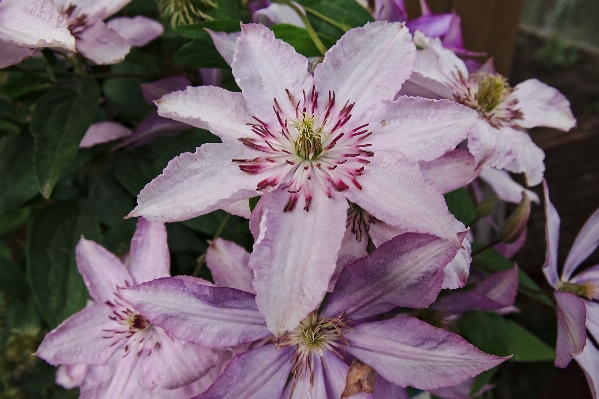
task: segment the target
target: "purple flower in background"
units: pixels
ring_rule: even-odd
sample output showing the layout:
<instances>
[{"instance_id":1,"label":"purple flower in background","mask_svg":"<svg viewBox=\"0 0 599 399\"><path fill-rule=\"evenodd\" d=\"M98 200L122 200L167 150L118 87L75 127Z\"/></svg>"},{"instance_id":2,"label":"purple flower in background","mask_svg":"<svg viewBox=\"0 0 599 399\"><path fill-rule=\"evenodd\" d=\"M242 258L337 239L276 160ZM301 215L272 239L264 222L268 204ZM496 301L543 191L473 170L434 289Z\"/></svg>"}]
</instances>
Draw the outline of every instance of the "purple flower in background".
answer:
<instances>
[{"instance_id":1,"label":"purple flower in background","mask_svg":"<svg viewBox=\"0 0 599 399\"><path fill-rule=\"evenodd\" d=\"M52 0L0 0L0 68L15 64L32 55L35 49L44 47L59 48L75 52L75 39L69 31L67 22L58 12Z\"/></svg>"},{"instance_id":2,"label":"purple flower in background","mask_svg":"<svg viewBox=\"0 0 599 399\"><path fill-rule=\"evenodd\" d=\"M164 225L140 218L132 241L130 265L126 266L115 256L96 243L82 238L76 248L77 266L94 301L84 309L70 317L45 337L36 354L53 365L65 365L57 376L57 382L69 387L80 385L82 398L131 399L142 397L164 397L171 394L167 391L198 381L216 365L217 355L207 348L178 340L147 320L125 299L119 294L119 289L169 275L169 256L166 240L166 230Z\"/></svg>"},{"instance_id":3,"label":"purple flower in background","mask_svg":"<svg viewBox=\"0 0 599 399\"><path fill-rule=\"evenodd\" d=\"M576 121L572 114L568 100L557 90L535 79L529 79L512 88L503 76L482 71L470 75L464 63L451 51L444 48L438 39L430 39L420 32L414 32L414 42L421 50L417 51L414 71L407 82L403 85L400 95L416 95L432 98L447 98L467 106L478 112L482 120L472 130L468 138L468 148L481 166L503 169L516 173L525 173L528 184L534 186L541 182L544 170L544 152L534 144L525 129L540 126L548 126L566 131L574 127Z\"/></svg>"},{"instance_id":4,"label":"purple flower in background","mask_svg":"<svg viewBox=\"0 0 599 399\"><path fill-rule=\"evenodd\" d=\"M409 74L415 49L406 28L399 24L378 22L348 31L327 53L323 62L317 66L313 76L307 72L308 61L288 44L274 38L273 32L261 25L244 25L231 68L242 93L232 93L216 87L196 87L164 96L158 103L160 115L209 130L223 139L223 144L205 144L193 154L185 153L171 161L162 174L147 185L138 195L138 205L129 215L164 221L185 220L263 194L262 230L249 261L257 278L254 282L259 307L266 317L269 327L277 336L294 327L322 300L335 267L345 228L349 200L390 225L451 238L458 244L453 221L440 192L424 180L417 162L435 159L461 142L477 119L476 112L450 102L411 98L391 101Z\"/></svg>"},{"instance_id":5,"label":"purple flower in background","mask_svg":"<svg viewBox=\"0 0 599 399\"><path fill-rule=\"evenodd\" d=\"M153 323L161 326L175 337L211 347L238 345L271 337L269 343L236 356L212 387L196 398L237 398L241 397L280 398L339 398L345 387L348 366L342 359L346 356L357 359L370 367L384 379L402 387L410 385L423 389L430 389L457 384L504 361L506 359L484 354L458 336L411 317L402 316L373 322L373 317L399 307L423 308L433 302L442 286L444 266L455 256L456 249L450 241L424 234L409 233L397 237L376 249L368 256L345 267L334 290L319 311L312 312L294 328L277 337L272 336L263 317L257 309L253 294L235 289L202 285L179 279L161 279L124 290L123 295ZM290 373L295 375L285 387Z\"/></svg>"},{"instance_id":6,"label":"purple flower in background","mask_svg":"<svg viewBox=\"0 0 599 399\"><path fill-rule=\"evenodd\" d=\"M550 201L547 183L544 181L547 250L543 271L549 284L555 289L556 308L558 320L558 332L555 365L562 368L566 367L573 358L577 361L584 371L594 398L599 394L599 352L596 346L599 338L599 304L595 301L599 300L599 265L595 265L576 274L573 274L580 265L599 245L599 209L594 212L585 223L576 238L568 255L560 277L557 264L558 253L560 218L554 206Z\"/></svg>"}]
</instances>

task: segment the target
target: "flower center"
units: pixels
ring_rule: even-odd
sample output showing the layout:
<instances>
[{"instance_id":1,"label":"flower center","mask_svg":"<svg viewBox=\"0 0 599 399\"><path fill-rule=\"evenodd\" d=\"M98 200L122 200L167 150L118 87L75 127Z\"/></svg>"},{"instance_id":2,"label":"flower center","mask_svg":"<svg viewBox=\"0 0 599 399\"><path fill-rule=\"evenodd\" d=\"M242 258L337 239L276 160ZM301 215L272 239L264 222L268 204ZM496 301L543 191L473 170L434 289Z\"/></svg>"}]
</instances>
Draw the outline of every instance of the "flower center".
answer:
<instances>
[{"instance_id":1,"label":"flower center","mask_svg":"<svg viewBox=\"0 0 599 399\"><path fill-rule=\"evenodd\" d=\"M319 319L316 311L307 316L292 332L288 333L281 338L278 346L282 347L287 346L296 346L296 352L292 359L295 363L292 371L296 380L302 378L304 371L309 371L311 380L313 377L313 358L316 354L324 361L324 353L329 350L342 358L339 350L342 350L344 345L348 345L343 336L345 333L353 330L347 326L347 322L342 315L335 318Z\"/></svg>"},{"instance_id":2,"label":"flower center","mask_svg":"<svg viewBox=\"0 0 599 399\"><path fill-rule=\"evenodd\" d=\"M293 211L300 198L304 199L304 210L308 211L313 195L313 190L323 190L329 198L336 192L348 191L351 186L362 189L358 180L374 153L366 149L372 145L364 141L372 134L367 128L368 123L359 125L351 120L354 103L347 102L339 111L335 111L335 94L330 91L325 107L319 100L319 94L313 87L310 93L302 92L301 100L295 100L291 92L287 91L289 104L284 109L275 98L273 108L276 124L270 124L254 116L255 122L249 123L254 136L238 139L245 145L253 150L261 152L261 156L249 159L233 159L241 170L249 174L264 174L265 178L258 183L256 189L263 190L280 186L290 194L283 211Z\"/></svg>"},{"instance_id":3,"label":"flower center","mask_svg":"<svg viewBox=\"0 0 599 399\"><path fill-rule=\"evenodd\" d=\"M369 235L370 226L376 224L379 220L367 211L362 208L354 203L350 202L347 214L346 228L351 227L352 233L356 236L356 240L360 242L362 241L363 234Z\"/></svg>"},{"instance_id":4,"label":"flower center","mask_svg":"<svg viewBox=\"0 0 599 399\"><path fill-rule=\"evenodd\" d=\"M88 21L87 15L80 12L77 6L73 4L69 4L67 8L63 10L59 10L59 12L63 18L67 21L68 25L68 29L73 36L77 39L80 39L80 34L84 31Z\"/></svg>"},{"instance_id":5,"label":"flower center","mask_svg":"<svg viewBox=\"0 0 599 399\"><path fill-rule=\"evenodd\" d=\"M560 291L572 293L576 295L590 300L598 295L599 291L599 285L588 280L581 284L577 284L568 282L563 282L559 288Z\"/></svg>"},{"instance_id":6,"label":"flower center","mask_svg":"<svg viewBox=\"0 0 599 399\"><path fill-rule=\"evenodd\" d=\"M217 6L216 2L212 0L157 0L158 9L161 15L165 18L169 18L173 28L177 26L190 24L205 19L211 20L212 18L205 12L218 7Z\"/></svg>"},{"instance_id":7,"label":"flower center","mask_svg":"<svg viewBox=\"0 0 599 399\"><path fill-rule=\"evenodd\" d=\"M486 119L492 125L497 128L514 125L513 120L522 119L522 112L517 108L518 100L510 97L514 89L508 84L506 78L499 74L492 74L484 72L471 74L467 80L463 75L459 75L458 82L454 87L454 99L458 102L473 109Z\"/></svg>"}]
</instances>

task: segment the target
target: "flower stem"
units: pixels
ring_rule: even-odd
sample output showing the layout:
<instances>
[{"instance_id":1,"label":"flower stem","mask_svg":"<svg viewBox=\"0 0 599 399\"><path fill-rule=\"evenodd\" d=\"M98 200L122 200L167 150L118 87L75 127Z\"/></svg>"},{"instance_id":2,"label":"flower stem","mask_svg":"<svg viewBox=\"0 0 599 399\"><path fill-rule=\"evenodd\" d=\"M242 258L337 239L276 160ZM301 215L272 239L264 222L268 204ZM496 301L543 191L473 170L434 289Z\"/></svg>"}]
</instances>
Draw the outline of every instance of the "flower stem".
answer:
<instances>
[{"instance_id":1,"label":"flower stem","mask_svg":"<svg viewBox=\"0 0 599 399\"><path fill-rule=\"evenodd\" d=\"M498 239L484 246L473 252L472 252L471 256L473 257L480 253L485 251L485 250L489 249L498 244L502 242L500 241L502 240Z\"/></svg>"},{"instance_id":2,"label":"flower stem","mask_svg":"<svg viewBox=\"0 0 599 399\"><path fill-rule=\"evenodd\" d=\"M305 14L292 2L289 0L275 0L272 2L283 4L288 6L294 10L300 18L304 24L308 32L314 43L323 56L328 49L322 42L313 28Z\"/></svg>"}]
</instances>

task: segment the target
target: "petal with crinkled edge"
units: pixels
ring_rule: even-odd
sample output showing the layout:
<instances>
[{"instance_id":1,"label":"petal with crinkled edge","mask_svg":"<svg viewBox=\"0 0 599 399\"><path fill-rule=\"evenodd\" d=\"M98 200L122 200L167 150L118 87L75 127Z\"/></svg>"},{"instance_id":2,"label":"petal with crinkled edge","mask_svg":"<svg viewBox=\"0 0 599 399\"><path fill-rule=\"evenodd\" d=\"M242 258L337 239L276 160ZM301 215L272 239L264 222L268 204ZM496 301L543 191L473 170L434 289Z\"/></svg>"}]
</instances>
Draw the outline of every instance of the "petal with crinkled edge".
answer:
<instances>
[{"instance_id":1,"label":"petal with crinkled edge","mask_svg":"<svg viewBox=\"0 0 599 399\"><path fill-rule=\"evenodd\" d=\"M76 45L77 52L81 53L85 57L99 65L115 64L121 62L130 51L130 46L125 39L119 36L117 32L110 28L103 21L97 21L92 25L87 27L79 35Z\"/></svg>"},{"instance_id":2,"label":"petal with crinkled edge","mask_svg":"<svg viewBox=\"0 0 599 399\"><path fill-rule=\"evenodd\" d=\"M75 51L75 38L69 33L67 21L61 17L54 4L51 0L2 0L0 4L0 40L19 46L28 47L49 47L62 48L71 51Z\"/></svg>"},{"instance_id":3,"label":"petal with crinkled edge","mask_svg":"<svg viewBox=\"0 0 599 399\"><path fill-rule=\"evenodd\" d=\"M562 277L565 281L569 279L572 273L599 245L599 209L597 209L587 220L578 234L567 257L562 274Z\"/></svg>"},{"instance_id":4,"label":"petal with crinkled edge","mask_svg":"<svg viewBox=\"0 0 599 399\"><path fill-rule=\"evenodd\" d=\"M164 224L156 222L150 222L142 217L137 220L137 227L131 242L129 270L134 279L136 284L163 277L170 277L170 256L167 243L167 237L166 228Z\"/></svg>"},{"instance_id":5,"label":"petal with crinkled edge","mask_svg":"<svg viewBox=\"0 0 599 399\"><path fill-rule=\"evenodd\" d=\"M370 123L368 128L374 133L368 138L368 142L372 144L371 150L395 150L400 151L412 162L431 161L454 149L458 144L466 139L473 125L479 120L476 112L469 108L448 100L435 100L407 97L400 97L395 101L387 101L374 105L364 114L363 119Z\"/></svg>"},{"instance_id":6,"label":"petal with crinkled edge","mask_svg":"<svg viewBox=\"0 0 599 399\"><path fill-rule=\"evenodd\" d=\"M545 126L567 131L576 126L576 121L570 108L570 104L566 97L556 89L545 84L535 79L529 79L515 86L510 98L516 98L518 101L518 107L523 115L523 119L517 121L519 125L525 128L530 128L538 126Z\"/></svg>"},{"instance_id":7,"label":"petal with crinkled edge","mask_svg":"<svg viewBox=\"0 0 599 399\"><path fill-rule=\"evenodd\" d=\"M579 355L583 350L587 339L585 322L586 320L586 309L583 301L572 293L556 291L555 296L557 304L556 308L558 321L558 326L555 367L565 368L569 363L573 357Z\"/></svg>"},{"instance_id":8,"label":"petal with crinkled edge","mask_svg":"<svg viewBox=\"0 0 599 399\"><path fill-rule=\"evenodd\" d=\"M137 16L133 18L124 17L114 18L107 22L107 26L117 32L118 35L125 39L129 46L136 47L142 47L155 39L163 33L164 31L162 24L149 18L141 16Z\"/></svg>"},{"instance_id":9,"label":"petal with crinkled edge","mask_svg":"<svg viewBox=\"0 0 599 399\"><path fill-rule=\"evenodd\" d=\"M75 249L76 260L79 273L81 274L91 296L97 303L103 303L112 300L119 287L126 287L134 284L134 280L123 263L117 257L95 242L81 238Z\"/></svg>"},{"instance_id":10,"label":"petal with crinkled edge","mask_svg":"<svg viewBox=\"0 0 599 399\"><path fill-rule=\"evenodd\" d=\"M284 208L289 196L289 192L279 189L264 194L264 212L260 226L260 234L255 244L249 263L255 274L253 285L257 294L256 299L259 308L265 316L269 328L276 336L280 336L287 331L291 331L311 312L316 309L327 291L329 280L335 270L338 254L346 228L347 202L343 197L337 195L329 198L320 190L314 190L311 204L308 212L298 208L290 212L285 212Z\"/></svg>"},{"instance_id":11,"label":"petal with crinkled edge","mask_svg":"<svg viewBox=\"0 0 599 399\"><path fill-rule=\"evenodd\" d=\"M251 212L248 200L244 199L244 200L239 201L223 206L221 209L233 215L241 217L247 219L251 219Z\"/></svg>"},{"instance_id":12,"label":"petal with crinkled edge","mask_svg":"<svg viewBox=\"0 0 599 399\"><path fill-rule=\"evenodd\" d=\"M469 183L481 173L481 169L478 169L475 158L468 151L462 150L452 150L431 161L422 161L418 163L425 179L433 183L443 194L464 186Z\"/></svg>"},{"instance_id":13,"label":"petal with crinkled edge","mask_svg":"<svg viewBox=\"0 0 599 399\"><path fill-rule=\"evenodd\" d=\"M267 345L238 355L232 359L223 373L207 391L192 399L237 399L241 398L264 399L279 399L293 365L291 359L295 351L293 347L285 347L276 349L273 345Z\"/></svg>"},{"instance_id":14,"label":"petal with crinkled edge","mask_svg":"<svg viewBox=\"0 0 599 399\"><path fill-rule=\"evenodd\" d=\"M117 122L109 121L105 121L103 122L95 123L91 125L86 132L79 145L80 148L88 148L93 146L99 144L111 141L131 135L132 131L121 124Z\"/></svg>"},{"instance_id":15,"label":"petal with crinkled edge","mask_svg":"<svg viewBox=\"0 0 599 399\"><path fill-rule=\"evenodd\" d=\"M257 309L254 295L246 292L230 288L209 286L177 278L162 278L119 291L136 309L154 325L161 327L171 336L207 347L220 347L233 346L258 340L271 335L266 328L264 318Z\"/></svg>"},{"instance_id":16,"label":"petal with crinkled edge","mask_svg":"<svg viewBox=\"0 0 599 399\"><path fill-rule=\"evenodd\" d=\"M358 260L344 268L337 282L335 290L331 293L322 312L322 317L336 317L343 313L352 320L356 320L384 313L396 307L425 308L433 302L441 289L443 278L443 270L449 261L453 259L457 251L457 246L451 241L424 234L405 233L381 245L367 256Z\"/></svg>"},{"instance_id":17,"label":"petal with crinkled edge","mask_svg":"<svg viewBox=\"0 0 599 399\"><path fill-rule=\"evenodd\" d=\"M514 173L525 173L526 179L529 186L535 186L542 181L545 166L543 161L545 156L544 152L535 144L527 133L508 127L497 129L491 127L488 123L481 121L472 130L469 136L468 146L470 151L475 157L480 166L490 167L507 170Z\"/></svg>"},{"instance_id":18,"label":"petal with crinkled edge","mask_svg":"<svg viewBox=\"0 0 599 399\"><path fill-rule=\"evenodd\" d=\"M488 184L499 198L504 201L517 204L521 202L522 198L522 192L525 191L531 202L540 203L540 199L536 193L527 189L514 181L508 172L502 170L491 168L483 168L480 174L480 178Z\"/></svg>"},{"instance_id":19,"label":"petal with crinkled edge","mask_svg":"<svg viewBox=\"0 0 599 399\"><path fill-rule=\"evenodd\" d=\"M293 95L301 95L302 91L309 92L313 85L313 78L308 72L308 61L306 57L297 53L292 46L274 37L274 33L263 25L255 24L242 25L242 33L238 41L231 66L236 82L241 89L247 105L253 115L267 123L278 124L276 116L273 110L274 102L276 98L285 117L295 118L295 106L290 102L286 89Z\"/></svg>"},{"instance_id":20,"label":"petal with crinkled edge","mask_svg":"<svg viewBox=\"0 0 599 399\"><path fill-rule=\"evenodd\" d=\"M546 255L545 262L543 266L543 271L547 280L552 287L556 288L559 280L558 273L558 252L559 240L560 218L553 204L550 202L549 193L547 182L543 180L544 197L545 205L545 212L546 226L545 230L546 244Z\"/></svg>"},{"instance_id":21,"label":"petal with crinkled edge","mask_svg":"<svg viewBox=\"0 0 599 399\"><path fill-rule=\"evenodd\" d=\"M234 288L248 292L255 293L252 283L253 277L253 271L248 265L250 254L242 247L233 242L218 238L211 242L206 253L206 263L217 286Z\"/></svg>"},{"instance_id":22,"label":"petal with crinkled edge","mask_svg":"<svg viewBox=\"0 0 599 399\"><path fill-rule=\"evenodd\" d=\"M200 128L209 130L224 141L239 143L237 139L251 136L251 130L247 124L254 121L241 93L231 92L218 87L210 86L201 86L199 87L189 87L185 90L172 93L164 96L156 102L158 109L158 114L163 117L168 118Z\"/></svg>"},{"instance_id":23,"label":"petal with crinkled edge","mask_svg":"<svg viewBox=\"0 0 599 399\"><path fill-rule=\"evenodd\" d=\"M413 317L398 317L388 320L361 324L343 336L349 341L348 352L370 366L385 379L402 387L411 386L421 389L432 389L459 384L468 378L473 377L503 362L508 359L485 354L456 334L432 326Z\"/></svg>"},{"instance_id":24,"label":"petal with crinkled edge","mask_svg":"<svg viewBox=\"0 0 599 399\"><path fill-rule=\"evenodd\" d=\"M109 318L112 314L112 308L104 304L96 304L85 308L62 322L58 327L47 334L37 350L36 355L53 365L64 364L103 364L114 353L118 346L111 346L112 341L102 338L107 333L103 330L113 330L115 322Z\"/></svg>"},{"instance_id":25,"label":"petal with crinkled edge","mask_svg":"<svg viewBox=\"0 0 599 399\"><path fill-rule=\"evenodd\" d=\"M359 181L362 186L362 190L348 190L345 194L347 198L372 214L378 219L393 226L397 226L407 231L432 234L457 241L454 223L455 218L450 214L442 194L431 184L425 181L417 164L407 161L402 153L395 151L376 151L373 157L369 158L370 162L366 167L363 175Z\"/></svg>"},{"instance_id":26,"label":"petal with crinkled edge","mask_svg":"<svg viewBox=\"0 0 599 399\"><path fill-rule=\"evenodd\" d=\"M355 234L352 230L351 226L348 226L343 237L335 271L329 283L328 292L334 291L333 290L341 272L345 266L364 256L368 255L367 249L368 243L368 237L364 234L359 242ZM372 232L373 228L378 225L372 226L370 231ZM380 224L387 226L380 222Z\"/></svg>"},{"instance_id":27,"label":"petal with crinkled edge","mask_svg":"<svg viewBox=\"0 0 599 399\"><path fill-rule=\"evenodd\" d=\"M240 36L242 32L234 32L230 33L222 32L216 32L209 29L205 29L210 35L216 48L219 53L227 63L229 65L231 65L233 61L233 56L235 52L236 43Z\"/></svg>"},{"instance_id":28,"label":"petal with crinkled edge","mask_svg":"<svg viewBox=\"0 0 599 399\"><path fill-rule=\"evenodd\" d=\"M18 64L18 63L34 54L35 50L30 48L20 47L0 40L0 69L4 68L11 65Z\"/></svg>"},{"instance_id":29,"label":"petal with crinkled edge","mask_svg":"<svg viewBox=\"0 0 599 399\"><path fill-rule=\"evenodd\" d=\"M156 339L161 344L153 349L151 354L144 359L143 363L140 364L143 375L143 382L146 387L150 389L155 388L156 386L168 389L174 389L193 382L206 374L217 362L217 356L211 349L190 343L170 338L162 329L155 328Z\"/></svg>"},{"instance_id":30,"label":"petal with crinkled edge","mask_svg":"<svg viewBox=\"0 0 599 399\"><path fill-rule=\"evenodd\" d=\"M399 23L375 22L347 31L336 44L327 51L323 62L316 67L314 74L317 92L325 94L331 91L335 93L336 99L334 114L340 110L347 101L356 103L352 110L353 115L360 116L372 105L383 100L392 100L412 71L416 51L407 28Z\"/></svg>"},{"instance_id":31,"label":"petal with crinkled edge","mask_svg":"<svg viewBox=\"0 0 599 399\"><path fill-rule=\"evenodd\" d=\"M241 200L253 197L259 194L255 189L262 176L248 174L241 171L233 160L239 158L251 158L254 154L241 146L215 143L207 143L196 149L195 153L184 153L169 162L163 173L147 184L138 196L138 206L130 213L129 217L144 216L147 220L166 222L186 220L212 211Z\"/></svg>"}]
</instances>

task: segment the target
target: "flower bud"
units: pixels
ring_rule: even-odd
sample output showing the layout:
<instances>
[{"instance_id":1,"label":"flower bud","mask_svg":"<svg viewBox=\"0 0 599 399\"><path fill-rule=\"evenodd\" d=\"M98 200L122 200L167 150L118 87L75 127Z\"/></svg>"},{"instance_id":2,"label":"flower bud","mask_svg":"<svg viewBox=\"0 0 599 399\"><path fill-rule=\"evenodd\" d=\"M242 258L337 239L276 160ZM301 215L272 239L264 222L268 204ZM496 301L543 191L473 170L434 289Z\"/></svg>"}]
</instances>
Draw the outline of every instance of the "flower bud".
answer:
<instances>
[{"instance_id":1,"label":"flower bud","mask_svg":"<svg viewBox=\"0 0 599 399\"><path fill-rule=\"evenodd\" d=\"M493 196L479 203L476 207L476 213L478 218L481 219L486 217L490 215L492 212L495 206L499 201L499 199L497 196Z\"/></svg>"},{"instance_id":2,"label":"flower bud","mask_svg":"<svg viewBox=\"0 0 599 399\"><path fill-rule=\"evenodd\" d=\"M530 214L530 202L526 192L522 191L522 200L520 203L506 221L500 231L500 237L501 241L508 244L516 241L521 235L526 227Z\"/></svg>"}]
</instances>

